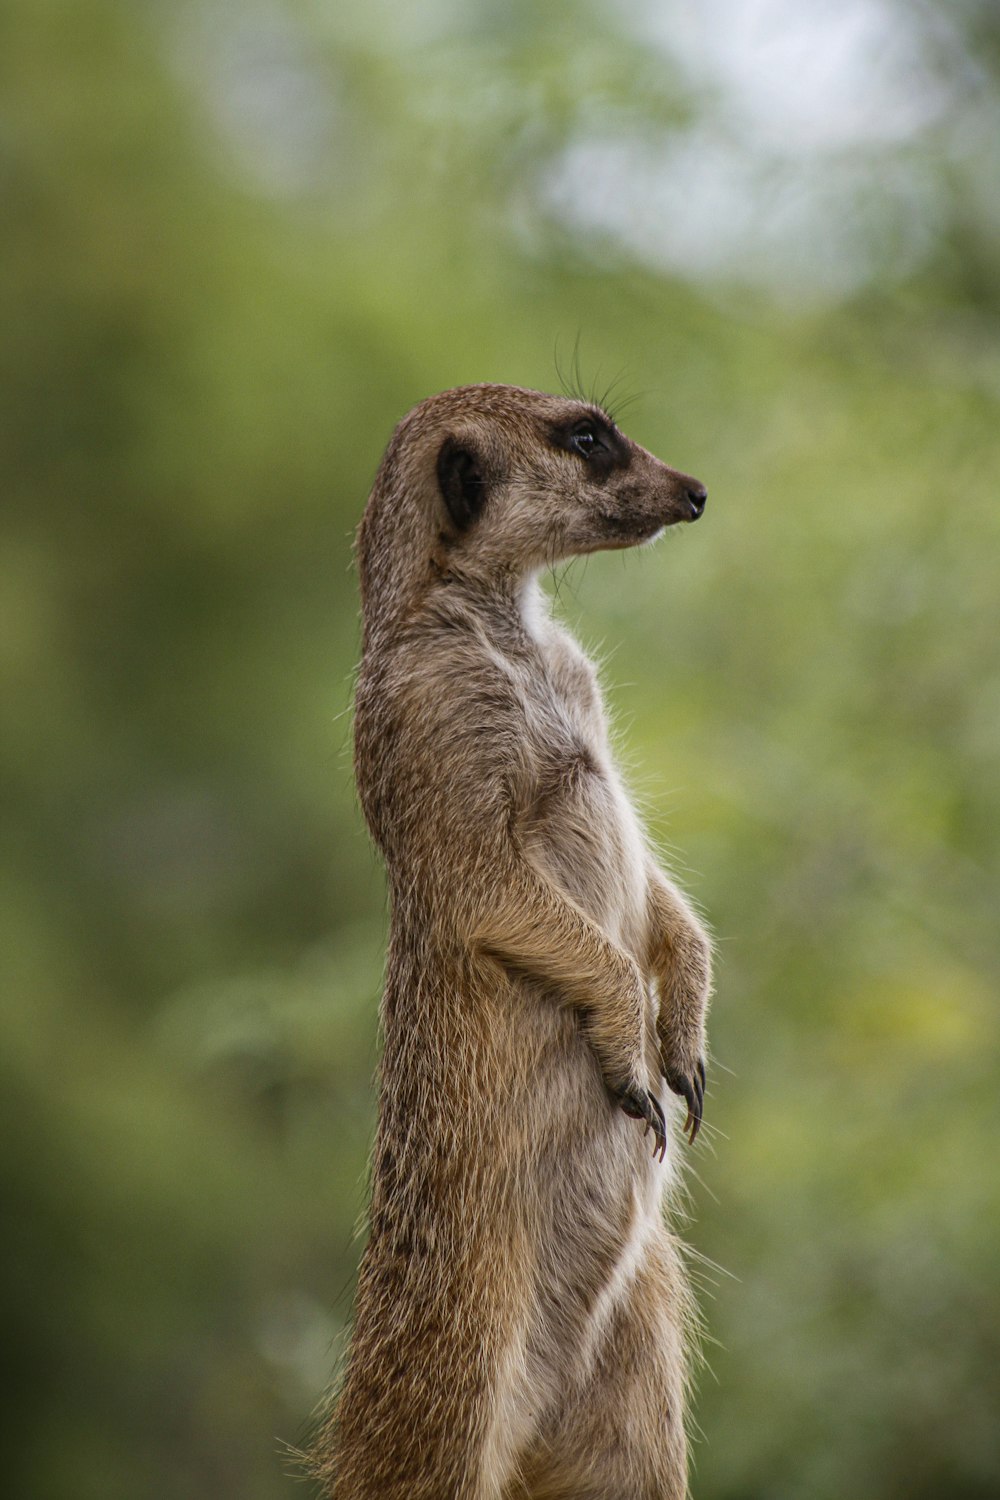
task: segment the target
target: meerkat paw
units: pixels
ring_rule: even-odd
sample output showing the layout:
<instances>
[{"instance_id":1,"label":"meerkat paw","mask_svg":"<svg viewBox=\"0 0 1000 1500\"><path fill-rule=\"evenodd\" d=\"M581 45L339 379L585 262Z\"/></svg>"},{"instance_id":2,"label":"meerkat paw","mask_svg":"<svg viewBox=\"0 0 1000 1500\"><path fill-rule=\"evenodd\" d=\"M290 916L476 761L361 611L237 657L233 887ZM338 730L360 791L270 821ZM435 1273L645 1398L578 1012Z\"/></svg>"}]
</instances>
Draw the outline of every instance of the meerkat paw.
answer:
<instances>
[{"instance_id":1,"label":"meerkat paw","mask_svg":"<svg viewBox=\"0 0 1000 1500\"><path fill-rule=\"evenodd\" d=\"M702 1124L706 1083L706 1065L703 1055L698 1055L689 1068L666 1066L663 1073L671 1090L685 1100L687 1107L687 1115L684 1126L684 1132L690 1145L694 1143Z\"/></svg>"},{"instance_id":2,"label":"meerkat paw","mask_svg":"<svg viewBox=\"0 0 1000 1500\"><path fill-rule=\"evenodd\" d=\"M633 1083L613 1090L615 1101L628 1118L644 1121L644 1135L652 1129L654 1135L654 1156L658 1156L662 1163L665 1156L667 1141L667 1125L662 1107L656 1096L643 1086Z\"/></svg>"}]
</instances>

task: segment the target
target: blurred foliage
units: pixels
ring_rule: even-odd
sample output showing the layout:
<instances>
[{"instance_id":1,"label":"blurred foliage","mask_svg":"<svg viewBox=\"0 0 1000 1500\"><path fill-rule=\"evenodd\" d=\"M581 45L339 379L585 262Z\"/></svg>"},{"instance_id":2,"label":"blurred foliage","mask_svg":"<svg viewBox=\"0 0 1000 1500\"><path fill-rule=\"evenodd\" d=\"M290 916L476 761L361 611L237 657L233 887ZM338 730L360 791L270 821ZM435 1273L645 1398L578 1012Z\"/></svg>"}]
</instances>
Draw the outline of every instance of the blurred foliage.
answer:
<instances>
[{"instance_id":1,"label":"blurred foliage","mask_svg":"<svg viewBox=\"0 0 1000 1500\"><path fill-rule=\"evenodd\" d=\"M695 1493L702 1499L985 1500L1000 1494L1000 1183L997 1179L1000 814L999 201L994 161L1000 78L996 8L984 1L882 7L923 58L919 84L944 103L907 143L851 148L867 212L894 204L880 168L904 155L922 174L929 230L919 257L894 260L892 233L838 301L740 282L739 266L668 276L620 235L567 218L555 181L600 198L602 181L566 164L582 135L677 139L726 103L642 30L650 8L587 4L333 4L7 0L0 8L0 277L1 669L9 710L0 749L5 835L0 861L5 1127L0 1144L11 1493L40 1500L290 1496L294 1462L343 1340L363 1209L384 918L382 884L351 790L348 701L358 633L349 541L383 445L400 414L435 388L491 378L550 388L579 335L584 372L598 387L624 371L634 436L709 483L706 520L650 553L597 558L557 579L557 606L600 654L637 796L720 938L709 1129L692 1158L688 1233L712 1339L698 1397Z\"/></svg>"}]
</instances>

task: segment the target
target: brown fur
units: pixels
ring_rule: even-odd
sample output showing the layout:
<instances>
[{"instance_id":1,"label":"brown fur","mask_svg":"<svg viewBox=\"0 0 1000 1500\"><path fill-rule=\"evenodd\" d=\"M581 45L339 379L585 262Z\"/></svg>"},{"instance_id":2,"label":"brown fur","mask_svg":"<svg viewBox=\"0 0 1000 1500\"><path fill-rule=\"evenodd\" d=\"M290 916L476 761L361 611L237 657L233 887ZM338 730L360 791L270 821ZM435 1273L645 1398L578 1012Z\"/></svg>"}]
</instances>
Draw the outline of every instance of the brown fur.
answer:
<instances>
[{"instance_id":1,"label":"brown fur","mask_svg":"<svg viewBox=\"0 0 1000 1500\"><path fill-rule=\"evenodd\" d=\"M356 698L356 773L364 811L389 872L391 931L382 1015L384 1048L368 1242L361 1265L351 1355L339 1401L319 1441L317 1469L340 1500L679 1500L687 1493L683 1403L688 1289L660 1207L670 1171L659 1103L663 1078L688 1100L689 1134L700 1124L710 949L701 925L653 860L613 764L595 671L573 639L547 617L536 580L541 568L567 556L645 541L665 525L699 515L705 491L621 435L605 415L587 404L510 387L475 385L425 400L399 424L383 460L358 535L365 638Z\"/></svg>"}]
</instances>

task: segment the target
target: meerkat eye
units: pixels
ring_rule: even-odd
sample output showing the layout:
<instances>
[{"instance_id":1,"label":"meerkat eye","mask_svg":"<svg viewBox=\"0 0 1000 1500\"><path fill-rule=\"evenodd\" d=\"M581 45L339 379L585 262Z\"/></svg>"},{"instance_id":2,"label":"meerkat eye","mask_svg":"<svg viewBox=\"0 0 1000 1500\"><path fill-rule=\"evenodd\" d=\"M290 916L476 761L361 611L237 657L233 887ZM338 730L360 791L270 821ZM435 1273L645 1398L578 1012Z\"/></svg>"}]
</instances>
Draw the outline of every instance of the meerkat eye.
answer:
<instances>
[{"instance_id":1,"label":"meerkat eye","mask_svg":"<svg viewBox=\"0 0 1000 1500\"><path fill-rule=\"evenodd\" d=\"M597 435L592 424L588 423L582 423L572 431L569 437L569 447L584 458L589 458L596 448L600 446Z\"/></svg>"},{"instance_id":2,"label":"meerkat eye","mask_svg":"<svg viewBox=\"0 0 1000 1500\"><path fill-rule=\"evenodd\" d=\"M614 428L596 413L592 416L578 416L550 428L549 438L554 446L586 461L593 471L593 477L600 477L616 467L627 467L627 447Z\"/></svg>"}]
</instances>

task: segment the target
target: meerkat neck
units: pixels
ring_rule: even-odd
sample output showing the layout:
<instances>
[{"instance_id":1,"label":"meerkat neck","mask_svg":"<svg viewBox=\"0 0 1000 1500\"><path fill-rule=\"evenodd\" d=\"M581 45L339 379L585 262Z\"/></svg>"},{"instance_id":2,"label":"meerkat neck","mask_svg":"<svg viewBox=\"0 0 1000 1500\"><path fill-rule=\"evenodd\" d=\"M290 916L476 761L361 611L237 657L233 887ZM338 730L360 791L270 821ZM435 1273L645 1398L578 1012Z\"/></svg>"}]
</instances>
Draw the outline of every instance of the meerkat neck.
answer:
<instances>
[{"instance_id":1,"label":"meerkat neck","mask_svg":"<svg viewBox=\"0 0 1000 1500\"><path fill-rule=\"evenodd\" d=\"M550 618L547 599L540 585L538 573L534 572L522 577L519 581L516 598L518 612L523 629L531 639L538 641L542 638Z\"/></svg>"},{"instance_id":2,"label":"meerkat neck","mask_svg":"<svg viewBox=\"0 0 1000 1500\"><path fill-rule=\"evenodd\" d=\"M457 570L452 575L463 598L478 612L484 612L495 622L503 622L520 630L531 642L540 643L544 638L550 618L547 598L540 584L538 571L494 573L486 576L468 572L458 574Z\"/></svg>"}]
</instances>

